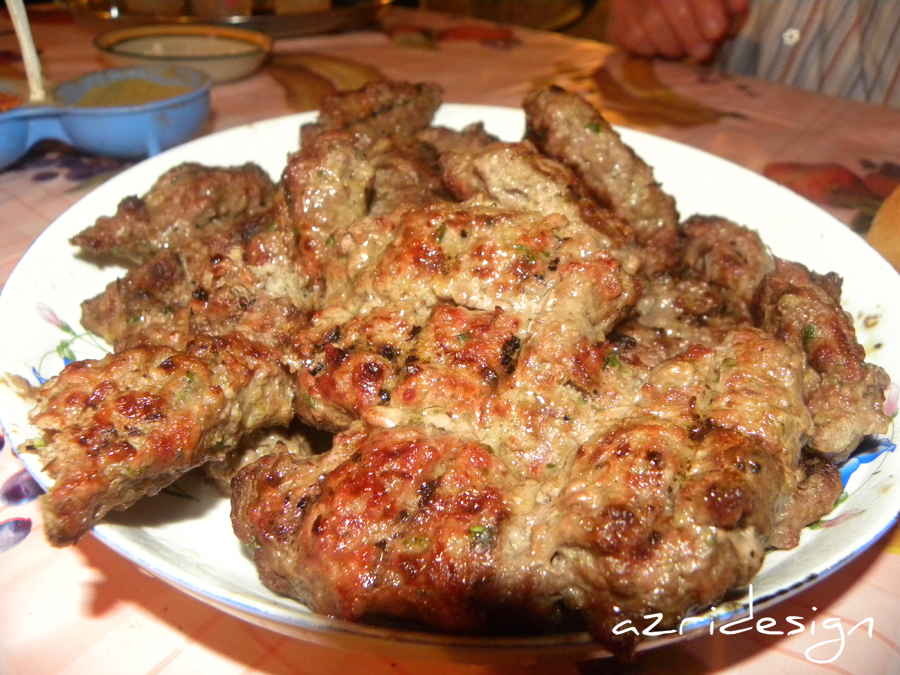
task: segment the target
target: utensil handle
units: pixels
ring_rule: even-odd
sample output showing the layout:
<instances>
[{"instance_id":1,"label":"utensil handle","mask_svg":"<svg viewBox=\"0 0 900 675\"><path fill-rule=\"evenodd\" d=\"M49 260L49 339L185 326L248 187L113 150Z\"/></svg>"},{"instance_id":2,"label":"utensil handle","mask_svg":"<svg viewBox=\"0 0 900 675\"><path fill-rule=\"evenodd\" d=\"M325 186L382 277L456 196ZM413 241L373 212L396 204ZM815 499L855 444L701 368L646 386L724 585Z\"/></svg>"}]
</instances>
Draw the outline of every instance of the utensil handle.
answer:
<instances>
[{"instance_id":1,"label":"utensil handle","mask_svg":"<svg viewBox=\"0 0 900 675\"><path fill-rule=\"evenodd\" d=\"M23 0L6 0L7 5L22 53L27 78L29 86L29 97L31 101L46 101L46 95L41 68L29 23Z\"/></svg>"}]
</instances>

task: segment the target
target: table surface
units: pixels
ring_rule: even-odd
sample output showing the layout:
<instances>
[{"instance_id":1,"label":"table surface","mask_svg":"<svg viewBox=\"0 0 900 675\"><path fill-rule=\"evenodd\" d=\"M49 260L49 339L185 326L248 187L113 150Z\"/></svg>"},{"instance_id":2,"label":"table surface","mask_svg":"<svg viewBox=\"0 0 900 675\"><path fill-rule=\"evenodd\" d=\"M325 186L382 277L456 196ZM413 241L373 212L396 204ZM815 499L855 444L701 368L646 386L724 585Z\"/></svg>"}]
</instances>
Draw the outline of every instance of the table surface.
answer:
<instances>
[{"instance_id":1,"label":"table surface","mask_svg":"<svg viewBox=\"0 0 900 675\"><path fill-rule=\"evenodd\" d=\"M8 445L0 453L0 673L7 675L233 673L274 675L284 673L432 674L575 673L893 673L900 672L900 535L893 529L859 557L824 580L765 612L781 622L789 615L804 617L806 630L791 636L769 636L753 631L739 635L712 635L645 652L627 667L608 659L568 663L484 665L410 661L297 641L235 619L147 575L91 537L68 549L52 550L42 538L40 516L21 466ZM705 150L775 178L815 200L849 226L862 231L880 201L900 179L900 110L845 101L749 80L728 77L690 65L628 60L602 43L525 29L475 24L466 20L396 8L386 12L382 26L359 32L278 40L271 61L259 72L244 80L215 86L212 92L212 117L204 133L313 108L322 91L352 87L372 77L435 81L444 87L446 101L518 107L526 91L536 83L553 81L586 94L616 123L637 127ZM0 280L3 284L29 244L62 212L123 163L107 158L88 157L49 142L0 174ZM90 44L96 28L54 11L32 11L33 29L47 77L56 83L108 66ZM0 77L23 76L9 19L0 13ZM839 619L846 628L871 617L872 636L862 629L809 653L813 646L838 636L821 632L826 618Z\"/></svg>"}]
</instances>

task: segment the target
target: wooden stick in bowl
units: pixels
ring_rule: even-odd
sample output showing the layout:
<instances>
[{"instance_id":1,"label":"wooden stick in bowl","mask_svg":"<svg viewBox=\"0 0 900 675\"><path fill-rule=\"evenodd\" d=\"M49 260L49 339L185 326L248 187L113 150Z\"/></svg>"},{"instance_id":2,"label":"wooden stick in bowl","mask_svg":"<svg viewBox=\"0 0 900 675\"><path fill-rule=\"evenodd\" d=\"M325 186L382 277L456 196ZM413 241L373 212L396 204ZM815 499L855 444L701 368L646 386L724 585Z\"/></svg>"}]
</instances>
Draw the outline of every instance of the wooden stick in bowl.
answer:
<instances>
[{"instance_id":1,"label":"wooden stick in bowl","mask_svg":"<svg viewBox=\"0 0 900 675\"><path fill-rule=\"evenodd\" d=\"M41 67L34 42L23 0L7 0L7 4L23 57L29 89L29 99L33 102L43 102L47 99Z\"/></svg>"}]
</instances>

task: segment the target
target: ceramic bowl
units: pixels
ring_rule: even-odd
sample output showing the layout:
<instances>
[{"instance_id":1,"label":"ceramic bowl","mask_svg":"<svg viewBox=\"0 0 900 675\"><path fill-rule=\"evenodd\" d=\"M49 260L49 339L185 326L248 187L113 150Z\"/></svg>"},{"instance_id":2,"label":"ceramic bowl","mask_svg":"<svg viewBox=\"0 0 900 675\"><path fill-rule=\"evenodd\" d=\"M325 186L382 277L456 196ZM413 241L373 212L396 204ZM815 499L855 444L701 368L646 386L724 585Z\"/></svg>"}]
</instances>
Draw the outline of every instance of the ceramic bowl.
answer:
<instances>
[{"instance_id":1,"label":"ceramic bowl","mask_svg":"<svg viewBox=\"0 0 900 675\"><path fill-rule=\"evenodd\" d=\"M198 134L209 116L211 79L204 73L194 69L180 67L140 66L99 71L62 84L53 93L54 105L25 104L0 114L0 170L16 161L38 140L51 138L64 141L83 151L124 159L135 159L151 156L186 141ZM79 104L90 91L120 82L142 80L161 88L170 87L174 95L142 103L95 107L87 107Z\"/></svg>"},{"instance_id":2,"label":"ceramic bowl","mask_svg":"<svg viewBox=\"0 0 900 675\"><path fill-rule=\"evenodd\" d=\"M94 41L95 45L113 65L168 65L185 66L204 71L215 83L235 80L248 76L259 68L271 49L272 39L266 35L254 31L223 26L195 24L160 24L118 28L100 34Z\"/></svg>"},{"instance_id":3,"label":"ceramic bowl","mask_svg":"<svg viewBox=\"0 0 900 675\"><path fill-rule=\"evenodd\" d=\"M0 170L22 155L27 150L28 130L27 122L20 115L21 105L0 114ZM24 83L14 80L0 80L0 92L25 100L28 94L27 87Z\"/></svg>"}]
</instances>

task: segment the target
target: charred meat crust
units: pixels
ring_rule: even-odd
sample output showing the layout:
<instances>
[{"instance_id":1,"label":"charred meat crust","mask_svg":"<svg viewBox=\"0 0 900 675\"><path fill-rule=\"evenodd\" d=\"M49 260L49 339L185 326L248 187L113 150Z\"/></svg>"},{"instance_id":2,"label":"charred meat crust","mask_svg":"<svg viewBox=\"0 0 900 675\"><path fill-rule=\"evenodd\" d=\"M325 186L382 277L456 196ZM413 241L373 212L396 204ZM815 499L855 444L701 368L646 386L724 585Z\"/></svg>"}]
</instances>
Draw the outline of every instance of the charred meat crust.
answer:
<instances>
[{"instance_id":1,"label":"charred meat crust","mask_svg":"<svg viewBox=\"0 0 900 675\"><path fill-rule=\"evenodd\" d=\"M556 86L544 86L532 90L522 103L526 114L526 138L534 143L543 153L566 164L582 179L601 204L609 208L631 226L644 254L644 264L648 275L670 267L675 261L678 217L673 198L664 192L654 177L652 169L627 146L608 122L587 102Z\"/></svg>"},{"instance_id":2,"label":"charred meat crust","mask_svg":"<svg viewBox=\"0 0 900 675\"><path fill-rule=\"evenodd\" d=\"M54 483L43 501L45 528L51 544L59 546L76 542L109 510L128 507L142 496L153 494L190 469L200 465L248 431L265 426L288 424L294 414L292 381L272 351L237 336L218 338L198 336L187 338L180 349L150 346L134 348L94 361L76 361L42 387L30 422L44 431L44 440L35 447Z\"/></svg>"}]
</instances>

